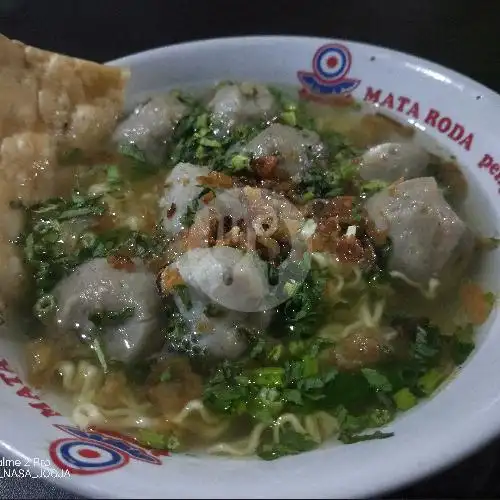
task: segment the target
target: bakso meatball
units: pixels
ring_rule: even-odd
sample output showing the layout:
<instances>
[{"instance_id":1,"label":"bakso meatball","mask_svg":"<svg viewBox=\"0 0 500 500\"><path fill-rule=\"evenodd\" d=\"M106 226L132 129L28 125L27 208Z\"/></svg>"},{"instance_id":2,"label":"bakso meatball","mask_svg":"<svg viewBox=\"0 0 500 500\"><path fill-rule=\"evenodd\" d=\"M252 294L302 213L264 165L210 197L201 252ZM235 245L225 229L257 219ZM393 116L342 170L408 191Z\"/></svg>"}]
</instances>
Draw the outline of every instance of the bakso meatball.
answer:
<instances>
[{"instance_id":1,"label":"bakso meatball","mask_svg":"<svg viewBox=\"0 0 500 500\"><path fill-rule=\"evenodd\" d=\"M262 310L263 305L269 291L265 265L254 252L246 252L227 246L193 249L180 257L179 270L184 281L190 284L208 297L215 303L232 310L246 312L253 312Z\"/></svg>"},{"instance_id":2,"label":"bakso meatball","mask_svg":"<svg viewBox=\"0 0 500 500\"><path fill-rule=\"evenodd\" d=\"M102 331L98 337L103 344L103 350L109 358L124 362L129 362L141 356L150 354L161 346L162 340L158 318L162 307L157 291L154 275L148 272L139 261L130 262L126 269L118 269L109 264L107 259L99 258L84 263L56 286L53 292L58 307L56 315L58 330L64 333L74 332L83 340L90 341L96 330L96 315L102 317Z\"/></svg>"},{"instance_id":3,"label":"bakso meatball","mask_svg":"<svg viewBox=\"0 0 500 500\"><path fill-rule=\"evenodd\" d=\"M222 277L205 267L207 263L202 255L218 248L193 251L193 256L184 255L161 272L159 279L160 289L173 301L184 320L188 330L185 335L185 340L190 340L200 347L204 348L211 356L224 359L236 359L246 350L247 342L244 331L261 331L267 327L271 318L271 311L253 312L243 312L239 310L230 310L219 301L211 299L212 291L206 287L211 287ZM182 283L181 291L176 287L170 287L172 273L178 272ZM213 276L214 283L208 283L203 279L199 279L201 273ZM169 346L175 350L176 346ZM234 250L229 247L225 250Z\"/></svg>"},{"instance_id":4,"label":"bakso meatball","mask_svg":"<svg viewBox=\"0 0 500 500\"><path fill-rule=\"evenodd\" d=\"M471 232L446 201L434 178L425 177L405 181L377 193L368 200L366 206L369 216L380 231L387 231L392 243L392 250L389 262L389 269L400 273L413 282L427 284L431 278L439 278L444 274L444 270L453 267L454 277L463 270L470 257L474 243L474 238Z\"/></svg>"},{"instance_id":5,"label":"bakso meatball","mask_svg":"<svg viewBox=\"0 0 500 500\"><path fill-rule=\"evenodd\" d=\"M240 84L226 84L221 86L217 91L207 107L212 111L214 123L219 123L224 127L223 134L234 126L250 119L257 118L271 118L275 108L275 99L268 89L263 85L248 83L242 83Z\"/></svg>"},{"instance_id":6,"label":"bakso meatball","mask_svg":"<svg viewBox=\"0 0 500 500\"><path fill-rule=\"evenodd\" d=\"M270 315L263 312L259 313L246 313L231 311L225 308L211 304L207 304L205 312L198 317L196 321L190 323L193 332L198 332L198 346L205 348L210 355L216 358L234 360L239 358L244 352L248 346L246 332L260 332L268 326ZM213 317L209 314L216 314Z\"/></svg>"},{"instance_id":7,"label":"bakso meatball","mask_svg":"<svg viewBox=\"0 0 500 500\"><path fill-rule=\"evenodd\" d=\"M304 172L311 167L314 162L323 158L325 149L317 133L309 130L300 130L296 128L280 124L272 124L253 139L242 150L242 154L250 155L252 158L257 159L274 155L278 156L278 170L293 180L299 180Z\"/></svg>"},{"instance_id":8,"label":"bakso meatball","mask_svg":"<svg viewBox=\"0 0 500 500\"><path fill-rule=\"evenodd\" d=\"M368 180L380 180L388 182L393 182L401 178L408 179L415 178L422 175L429 163L430 159L429 154L421 147L411 142L389 142L374 146L367 150L362 156L360 166L360 174L363 179Z\"/></svg>"},{"instance_id":9,"label":"bakso meatball","mask_svg":"<svg viewBox=\"0 0 500 500\"><path fill-rule=\"evenodd\" d=\"M175 96L171 94L155 96L144 104L137 106L132 113L128 116L117 126L113 137L115 142L121 145L126 144L134 144L146 157L152 163L161 163L165 155L167 142L170 138L175 127L187 110L186 106Z\"/></svg>"},{"instance_id":10,"label":"bakso meatball","mask_svg":"<svg viewBox=\"0 0 500 500\"><path fill-rule=\"evenodd\" d=\"M162 221L164 229L168 232L175 234L179 233L184 227L183 220L193 201L196 200L203 190L203 187L198 184L197 177L207 175L209 171L208 167L194 165L187 163L178 163L166 178L164 194L159 203L163 213Z\"/></svg>"}]
</instances>

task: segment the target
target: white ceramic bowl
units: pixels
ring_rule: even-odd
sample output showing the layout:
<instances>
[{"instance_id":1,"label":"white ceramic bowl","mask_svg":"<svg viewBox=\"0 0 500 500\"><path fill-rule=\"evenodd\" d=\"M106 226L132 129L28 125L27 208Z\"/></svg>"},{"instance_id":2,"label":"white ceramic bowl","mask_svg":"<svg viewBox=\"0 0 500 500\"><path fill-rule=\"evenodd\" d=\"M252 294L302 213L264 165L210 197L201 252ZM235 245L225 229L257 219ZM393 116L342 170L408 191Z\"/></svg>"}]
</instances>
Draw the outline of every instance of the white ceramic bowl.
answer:
<instances>
[{"instance_id":1,"label":"white ceramic bowl","mask_svg":"<svg viewBox=\"0 0 500 500\"><path fill-rule=\"evenodd\" d=\"M375 496L415 480L449 465L474 451L500 431L500 343L497 338L500 327L500 320L494 312L482 329L478 348L458 376L434 398L400 417L389 427L395 434L393 438L348 445L331 444L313 452L269 462L253 459L242 460L175 455L158 457L118 439L90 433L78 433L69 420L57 414L24 385L19 346L6 340L0 340L0 450L9 457L28 463L31 475L41 474L60 486L90 497L195 498L319 498ZM132 67L129 94L169 87L209 84L222 79L252 80L299 85L299 79L325 91L351 92L359 100L377 100L382 111L401 121L411 122L431 136L458 158L471 185L467 207L479 231L492 236L500 233L499 189L500 185L500 97L476 82L440 66L402 53L352 42L298 37L246 37L203 41L161 48L126 57L110 64ZM482 267L481 280L487 288L496 291L500 276L500 254L493 251Z\"/></svg>"}]
</instances>

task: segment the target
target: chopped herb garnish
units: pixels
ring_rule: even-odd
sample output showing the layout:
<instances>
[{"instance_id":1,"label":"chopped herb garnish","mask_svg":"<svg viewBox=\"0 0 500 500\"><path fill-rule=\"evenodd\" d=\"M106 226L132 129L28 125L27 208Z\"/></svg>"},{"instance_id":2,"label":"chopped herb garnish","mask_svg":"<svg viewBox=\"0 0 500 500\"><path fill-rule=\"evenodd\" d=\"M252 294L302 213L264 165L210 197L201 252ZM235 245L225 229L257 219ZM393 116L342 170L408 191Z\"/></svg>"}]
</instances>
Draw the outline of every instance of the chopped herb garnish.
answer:
<instances>
[{"instance_id":1,"label":"chopped herb garnish","mask_svg":"<svg viewBox=\"0 0 500 500\"><path fill-rule=\"evenodd\" d=\"M376 370L371 368L362 368L361 371L367 380L370 386L378 390L385 392L389 392L392 390L392 386L387 377L380 373Z\"/></svg>"},{"instance_id":2,"label":"chopped herb garnish","mask_svg":"<svg viewBox=\"0 0 500 500\"><path fill-rule=\"evenodd\" d=\"M393 397L396 405L399 410L405 411L411 408L416 405L417 399L415 395L407 388L403 388L395 393Z\"/></svg>"},{"instance_id":3,"label":"chopped herb garnish","mask_svg":"<svg viewBox=\"0 0 500 500\"><path fill-rule=\"evenodd\" d=\"M481 241L483 248L490 249L497 249L500 245L500 238L496 238L492 237L490 238L485 238Z\"/></svg>"},{"instance_id":4,"label":"chopped herb garnish","mask_svg":"<svg viewBox=\"0 0 500 500\"><path fill-rule=\"evenodd\" d=\"M212 169L230 174L236 171L248 169L250 164L250 159L236 152L235 147L248 141L266 127L266 123L262 122L237 126L226 134L221 134L219 129L224 128L209 112L202 104L196 101L190 104L190 111L179 122L174 131L172 142L175 145L171 151L169 164L173 166L179 162L185 162L206 165Z\"/></svg>"},{"instance_id":5,"label":"chopped herb garnish","mask_svg":"<svg viewBox=\"0 0 500 500\"><path fill-rule=\"evenodd\" d=\"M120 144L118 149L119 153L130 160L132 168L134 167L134 174L147 175L154 174L158 172L159 166L154 165L148 161L144 152L140 150L138 146L132 143L126 144Z\"/></svg>"},{"instance_id":6,"label":"chopped herb garnish","mask_svg":"<svg viewBox=\"0 0 500 500\"><path fill-rule=\"evenodd\" d=\"M301 284L289 285L285 284L286 289L291 295L289 300L279 306L278 311L273 320L273 330L290 333L297 337L312 335L316 330L319 321L321 320L324 306L323 301L326 282L326 277L321 270L313 265L306 278Z\"/></svg>"},{"instance_id":7,"label":"chopped herb garnish","mask_svg":"<svg viewBox=\"0 0 500 500\"><path fill-rule=\"evenodd\" d=\"M318 446L318 443L314 441L311 437L306 434L297 432L292 429L279 430L279 443L267 443L264 441L259 447L257 453L259 457L265 460L273 460L284 456L296 454L312 450Z\"/></svg>"},{"instance_id":8,"label":"chopped herb garnish","mask_svg":"<svg viewBox=\"0 0 500 500\"><path fill-rule=\"evenodd\" d=\"M165 433L161 433L148 429L139 429L135 437L138 443L147 447L160 450L174 451L179 448L180 444L179 440L173 432Z\"/></svg>"},{"instance_id":9,"label":"chopped herb garnish","mask_svg":"<svg viewBox=\"0 0 500 500\"><path fill-rule=\"evenodd\" d=\"M147 163L145 155L135 144L131 143L127 144L121 144L119 147L119 152L124 156L126 156L140 163Z\"/></svg>"},{"instance_id":10,"label":"chopped herb garnish","mask_svg":"<svg viewBox=\"0 0 500 500\"><path fill-rule=\"evenodd\" d=\"M242 170L248 169L250 165L250 158L247 156L239 154L236 155L231 158L231 170L235 172Z\"/></svg>"},{"instance_id":11,"label":"chopped herb garnish","mask_svg":"<svg viewBox=\"0 0 500 500\"><path fill-rule=\"evenodd\" d=\"M192 303L189 288L184 284L179 284L175 286L175 291L179 297L186 308L189 311L192 307Z\"/></svg>"},{"instance_id":12,"label":"chopped herb garnish","mask_svg":"<svg viewBox=\"0 0 500 500\"><path fill-rule=\"evenodd\" d=\"M318 163L312 166L305 174L298 188L304 193L312 193L315 198L331 198L343 195L347 192L362 194L362 182L360 179L358 165L354 161L357 152L347 146L343 146L341 150L329 160L328 165ZM341 147L337 145L333 147Z\"/></svg>"},{"instance_id":13,"label":"chopped herb garnish","mask_svg":"<svg viewBox=\"0 0 500 500\"><path fill-rule=\"evenodd\" d=\"M346 433L341 434L339 438L344 444L351 444L359 442L374 440L390 438L395 434L393 433L389 433L378 431L368 434L364 434L358 435L354 434Z\"/></svg>"},{"instance_id":14,"label":"chopped herb garnish","mask_svg":"<svg viewBox=\"0 0 500 500\"><path fill-rule=\"evenodd\" d=\"M280 118L282 122L286 125L292 126L293 127L297 125L297 120L296 113L293 111L285 111L281 113Z\"/></svg>"},{"instance_id":15,"label":"chopped herb garnish","mask_svg":"<svg viewBox=\"0 0 500 500\"><path fill-rule=\"evenodd\" d=\"M135 307L126 307L122 309L117 311L113 311L105 310L96 312L91 314L89 318L97 327L102 328L112 325L120 324L124 322L134 316L135 312Z\"/></svg>"},{"instance_id":16,"label":"chopped herb garnish","mask_svg":"<svg viewBox=\"0 0 500 500\"><path fill-rule=\"evenodd\" d=\"M195 198L191 202L186 209L185 213L183 215L180 220L181 223L184 227L188 228L192 226L195 220L196 214L199 209L200 205L199 198Z\"/></svg>"}]
</instances>

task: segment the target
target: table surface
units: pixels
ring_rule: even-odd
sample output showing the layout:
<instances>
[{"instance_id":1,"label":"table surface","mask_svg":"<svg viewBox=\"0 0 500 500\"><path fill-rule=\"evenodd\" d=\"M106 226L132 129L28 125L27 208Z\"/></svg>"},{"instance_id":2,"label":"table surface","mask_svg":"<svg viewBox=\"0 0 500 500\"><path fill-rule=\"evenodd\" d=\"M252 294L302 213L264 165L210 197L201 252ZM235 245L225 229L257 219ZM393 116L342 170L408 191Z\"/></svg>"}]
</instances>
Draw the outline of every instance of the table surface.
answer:
<instances>
[{"instance_id":1,"label":"table surface","mask_svg":"<svg viewBox=\"0 0 500 500\"><path fill-rule=\"evenodd\" d=\"M0 0L0 32L36 46L102 62L142 50L188 40L250 34L286 34L324 36L366 42L406 52L435 61L469 76L500 93L500 30L497 25L500 14L500 2L493 0L477 2L458 2L454 0L421 0L417 2L351 0L347 2L332 0L296 2L297 8L288 0L257 0L238 2L227 0L140 0L70 0ZM465 461L427 480L392 494L392 498L425 497L445 498L500 497L500 439ZM0 483L0 498L80 498L37 480L3 479Z\"/></svg>"}]
</instances>

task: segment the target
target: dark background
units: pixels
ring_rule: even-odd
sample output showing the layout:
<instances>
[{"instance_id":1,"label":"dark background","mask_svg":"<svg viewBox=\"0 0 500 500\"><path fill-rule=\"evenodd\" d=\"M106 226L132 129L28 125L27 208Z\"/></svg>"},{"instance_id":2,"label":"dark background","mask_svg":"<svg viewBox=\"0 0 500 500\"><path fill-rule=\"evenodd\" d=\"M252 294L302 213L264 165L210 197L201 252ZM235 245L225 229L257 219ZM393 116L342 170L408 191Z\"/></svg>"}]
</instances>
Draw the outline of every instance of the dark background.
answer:
<instances>
[{"instance_id":1,"label":"dark background","mask_svg":"<svg viewBox=\"0 0 500 500\"><path fill-rule=\"evenodd\" d=\"M342 38L370 43L406 52L435 61L469 76L500 93L500 1L422 0L418 1L392 0L303 1L295 0L297 7L292 7L292 0L22 0L0 0L0 32L8 36L39 47L101 62L146 49L188 40L247 34L297 34ZM500 497L500 440L457 466L423 482L392 494L394 498L437 498ZM0 485L0 498L69 498L60 491L33 480L16 481L3 479Z\"/></svg>"}]
</instances>

